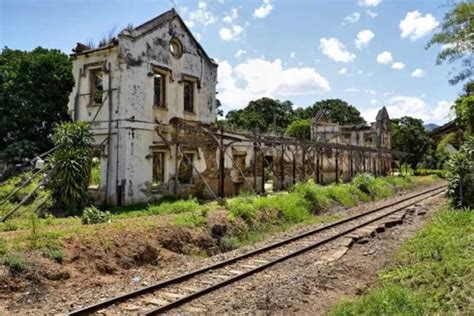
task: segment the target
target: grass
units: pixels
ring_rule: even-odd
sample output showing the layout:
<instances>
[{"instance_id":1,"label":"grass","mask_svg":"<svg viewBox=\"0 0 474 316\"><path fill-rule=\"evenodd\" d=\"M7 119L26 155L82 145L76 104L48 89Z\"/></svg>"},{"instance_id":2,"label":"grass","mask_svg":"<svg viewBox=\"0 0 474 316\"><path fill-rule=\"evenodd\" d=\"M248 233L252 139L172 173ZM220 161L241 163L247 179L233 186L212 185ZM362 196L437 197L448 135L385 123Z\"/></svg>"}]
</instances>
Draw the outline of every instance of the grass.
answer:
<instances>
[{"instance_id":1,"label":"grass","mask_svg":"<svg viewBox=\"0 0 474 316\"><path fill-rule=\"evenodd\" d=\"M6 254L0 258L0 263L4 265L6 267L11 271L16 272L23 272L27 267L28 263L25 257L21 255L12 253L8 253Z\"/></svg>"},{"instance_id":2,"label":"grass","mask_svg":"<svg viewBox=\"0 0 474 316\"><path fill-rule=\"evenodd\" d=\"M380 285L372 289L365 295L354 301L345 299L329 314L338 316L347 315L416 315L471 314L474 309L474 257L474 210L462 210L442 209L428 225L418 232L416 236L404 244L396 258L396 265L380 274Z\"/></svg>"},{"instance_id":3,"label":"grass","mask_svg":"<svg viewBox=\"0 0 474 316\"><path fill-rule=\"evenodd\" d=\"M26 212L4 223L0 223L0 232L18 230L13 234L5 233L5 243L10 251L20 253L38 249L45 256L60 263L64 260L62 252L64 240L71 237L78 238L85 243L94 243L106 246L106 236L118 234L128 231L152 232L164 221L180 227L193 228L206 228L208 212L224 208L216 202L201 204L195 199L176 200L168 199L160 203L143 204L111 209L111 220L106 223L82 225L79 217L56 218L49 216L34 219ZM400 188L433 182L433 178L389 177L385 178L370 179L379 191L372 195L362 191L353 183L325 186L320 186L311 181L296 184L289 192L263 197L244 195L228 199L225 207L228 211L230 220L243 222L240 228L224 237L221 247L227 249L256 242L264 238L266 234L284 231L294 226L336 220L336 216L319 215L325 210L338 205L349 207L368 200L382 198ZM2 244L0 239L0 257L2 249Z\"/></svg>"}]
</instances>

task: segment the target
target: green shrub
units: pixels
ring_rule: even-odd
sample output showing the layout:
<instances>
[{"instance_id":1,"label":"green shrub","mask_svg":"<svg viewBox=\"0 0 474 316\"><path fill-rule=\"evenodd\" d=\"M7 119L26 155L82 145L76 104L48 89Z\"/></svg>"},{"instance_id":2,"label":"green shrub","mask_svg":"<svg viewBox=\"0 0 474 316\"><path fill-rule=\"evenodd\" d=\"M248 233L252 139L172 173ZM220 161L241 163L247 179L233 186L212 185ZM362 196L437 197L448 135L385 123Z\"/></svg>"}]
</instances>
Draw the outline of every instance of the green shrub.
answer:
<instances>
[{"instance_id":1,"label":"green shrub","mask_svg":"<svg viewBox=\"0 0 474 316\"><path fill-rule=\"evenodd\" d=\"M337 316L354 316L365 315L369 316L374 315L422 315L423 310L419 299L404 288L397 286L387 286L375 292L363 297L355 303L344 299L330 315Z\"/></svg>"},{"instance_id":2,"label":"green shrub","mask_svg":"<svg viewBox=\"0 0 474 316\"><path fill-rule=\"evenodd\" d=\"M3 224L0 226L2 231L14 231L18 229L18 225L13 222L10 220L7 221L0 224Z\"/></svg>"},{"instance_id":3,"label":"green shrub","mask_svg":"<svg viewBox=\"0 0 474 316\"><path fill-rule=\"evenodd\" d=\"M7 245L5 240L4 239L0 237L0 257L1 257L6 254L8 249L7 250Z\"/></svg>"},{"instance_id":4,"label":"green shrub","mask_svg":"<svg viewBox=\"0 0 474 316\"><path fill-rule=\"evenodd\" d=\"M9 254L4 255L2 259L1 258L1 263L5 266L11 271L18 272L22 272L26 270L27 266L27 261L25 257L23 256L11 253L7 253Z\"/></svg>"},{"instance_id":5,"label":"green shrub","mask_svg":"<svg viewBox=\"0 0 474 316\"><path fill-rule=\"evenodd\" d=\"M196 199L190 199L188 200L181 200L166 202L156 205L148 205L148 211L152 214L177 214L186 212L190 212L198 210L200 206Z\"/></svg>"},{"instance_id":6,"label":"green shrub","mask_svg":"<svg viewBox=\"0 0 474 316\"><path fill-rule=\"evenodd\" d=\"M394 186L390 185L390 184L387 179L381 178L375 178L375 187L376 189L375 194L375 198L378 199L386 198L394 194Z\"/></svg>"},{"instance_id":7,"label":"green shrub","mask_svg":"<svg viewBox=\"0 0 474 316\"><path fill-rule=\"evenodd\" d=\"M364 173L356 176L352 181L353 185L359 190L364 193L370 195L371 197L375 197L376 195L377 188L376 186L375 177L368 173Z\"/></svg>"},{"instance_id":8,"label":"green shrub","mask_svg":"<svg viewBox=\"0 0 474 316\"><path fill-rule=\"evenodd\" d=\"M47 247L42 250L43 257L44 256L56 262L61 264L64 262L65 258L65 254L63 250L57 247L53 247L51 248Z\"/></svg>"},{"instance_id":9,"label":"green shrub","mask_svg":"<svg viewBox=\"0 0 474 316\"><path fill-rule=\"evenodd\" d=\"M333 185L327 186L327 189L330 197L338 203L344 206L345 207L352 207L356 205L357 205L357 200L352 193L352 190L351 185L347 184L340 184L336 185Z\"/></svg>"},{"instance_id":10,"label":"green shrub","mask_svg":"<svg viewBox=\"0 0 474 316\"><path fill-rule=\"evenodd\" d=\"M233 250L238 248L240 244L240 243L239 239L235 236L223 236L219 241L219 249L223 252L225 252Z\"/></svg>"},{"instance_id":11,"label":"green shrub","mask_svg":"<svg viewBox=\"0 0 474 316\"><path fill-rule=\"evenodd\" d=\"M292 191L302 196L303 198L311 203L311 210L313 213L317 213L330 207L332 203L331 198L327 189L319 185L315 184L313 179L311 179L306 182L302 182L295 184Z\"/></svg>"},{"instance_id":12,"label":"green shrub","mask_svg":"<svg viewBox=\"0 0 474 316\"><path fill-rule=\"evenodd\" d=\"M452 205L457 208L466 207L474 208L474 136L471 136L465 141L458 152L452 155L448 163L448 196L450 197Z\"/></svg>"},{"instance_id":13,"label":"green shrub","mask_svg":"<svg viewBox=\"0 0 474 316\"><path fill-rule=\"evenodd\" d=\"M84 209L81 219L83 224L92 224L105 223L110 221L111 219L111 215L109 211L105 212L101 211L95 207L91 206Z\"/></svg>"},{"instance_id":14,"label":"green shrub","mask_svg":"<svg viewBox=\"0 0 474 316\"><path fill-rule=\"evenodd\" d=\"M175 225L183 227L192 228L203 226L206 224L206 217L205 212L199 212L201 213L194 211L196 212L190 212L179 214L174 218L173 223Z\"/></svg>"},{"instance_id":15,"label":"green shrub","mask_svg":"<svg viewBox=\"0 0 474 316\"><path fill-rule=\"evenodd\" d=\"M229 210L231 214L234 218L240 218L248 224L253 224L256 216L256 208L253 202L257 199L253 196L240 196L242 197L237 197L226 201L226 205Z\"/></svg>"}]
</instances>

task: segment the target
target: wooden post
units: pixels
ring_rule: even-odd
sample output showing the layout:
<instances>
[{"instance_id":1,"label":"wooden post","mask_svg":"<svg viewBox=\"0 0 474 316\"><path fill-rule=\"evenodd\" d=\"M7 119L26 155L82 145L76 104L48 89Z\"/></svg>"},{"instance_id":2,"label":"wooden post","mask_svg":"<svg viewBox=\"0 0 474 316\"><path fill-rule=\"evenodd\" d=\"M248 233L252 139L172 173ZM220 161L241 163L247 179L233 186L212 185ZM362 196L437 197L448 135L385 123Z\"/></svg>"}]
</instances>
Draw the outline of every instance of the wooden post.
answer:
<instances>
[{"instance_id":1,"label":"wooden post","mask_svg":"<svg viewBox=\"0 0 474 316\"><path fill-rule=\"evenodd\" d=\"M281 156L281 160L280 171L281 175L280 186L280 190L282 190L284 189L285 171L285 167L284 152L285 154L284 148L284 144L281 144L281 151L282 149Z\"/></svg>"},{"instance_id":2,"label":"wooden post","mask_svg":"<svg viewBox=\"0 0 474 316\"><path fill-rule=\"evenodd\" d=\"M335 182L338 183L339 183L339 177L338 179L339 169L339 163L338 165L339 160L338 158L339 154L338 149L336 149L335 158Z\"/></svg>"},{"instance_id":3,"label":"wooden post","mask_svg":"<svg viewBox=\"0 0 474 316\"><path fill-rule=\"evenodd\" d=\"M320 184L323 184L324 182L324 150L322 149L320 153L320 164L321 168L320 177Z\"/></svg>"},{"instance_id":4,"label":"wooden post","mask_svg":"<svg viewBox=\"0 0 474 316\"><path fill-rule=\"evenodd\" d=\"M262 194L265 193L265 159L263 150L261 150L261 190Z\"/></svg>"},{"instance_id":5,"label":"wooden post","mask_svg":"<svg viewBox=\"0 0 474 316\"><path fill-rule=\"evenodd\" d=\"M320 184L320 152L318 149L316 152L316 183Z\"/></svg>"},{"instance_id":6,"label":"wooden post","mask_svg":"<svg viewBox=\"0 0 474 316\"><path fill-rule=\"evenodd\" d=\"M178 181L179 171L178 161L179 147L178 139L179 135L179 120L176 124L176 128L175 147L175 167L174 186L174 195L177 196L178 194L178 185L179 179Z\"/></svg>"},{"instance_id":7,"label":"wooden post","mask_svg":"<svg viewBox=\"0 0 474 316\"><path fill-rule=\"evenodd\" d=\"M220 141L219 162L219 197L223 198L224 197L225 187L225 160L225 152L226 148L224 148L223 137L221 137Z\"/></svg>"},{"instance_id":8,"label":"wooden post","mask_svg":"<svg viewBox=\"0 0 474 316\"><path fill-rule=\"evenodd\" d=\"M353 167L354 167L353 164L353 152L351 149L350 154L350 180L352 180L354 172Z\"/></svg>"},{"instance_id":9,"label":"wooden post","mask_svg":"<svg viewBox=\"0 0 474 316\"><path fill-rule=\"evenodd\" d=\"M303 147L302 152L302 162L303 176L302 174L303 178L303 182L307 181L306 180L306 149L307 148Z\"/></svg>"},{"instance_id":10,"label":"wooden post","mask_svg":"<svg viewBox=\"0 0 474 316\"><path fill-rule=\"evenodd\" d=\"M256 144L254 141L253 146L253 153L254 157L253 162L253 173L254 189L257 193L257 168L258 158L256 148Z\"/></svg>"},{"instance_id":11,"label":"wooden post","mask_svg":"<svg viewBox=\"0 0 474 316\"><path fill-rule=\"evenodd\" d=\"M292 181L294 185L296 182L296 157L295 152L293 152L292 167L292 175L293 181ZM297 146L295 146L295 150L297 153Z\"/></svg>"},{"instance_id":12,"label":"wooden post","mask_svg":"<svg viewBox=\"0 0 474 316\"><path fill-rule=\"evenodd\" d=\"M362 152L363 158L363 171L365 174L366 170L366 156L365 152Z\"/></svg>"}]
</instances>

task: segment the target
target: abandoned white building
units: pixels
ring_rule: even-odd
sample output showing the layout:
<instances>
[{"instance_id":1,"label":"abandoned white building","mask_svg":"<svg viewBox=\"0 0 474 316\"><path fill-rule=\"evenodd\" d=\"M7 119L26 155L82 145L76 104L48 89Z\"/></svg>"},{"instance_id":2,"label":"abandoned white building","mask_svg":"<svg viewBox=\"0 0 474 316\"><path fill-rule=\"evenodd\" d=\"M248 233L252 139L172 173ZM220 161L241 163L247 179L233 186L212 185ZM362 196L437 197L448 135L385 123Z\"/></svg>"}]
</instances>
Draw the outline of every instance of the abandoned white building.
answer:
<instances>
[{"instance_id":1,"label":"abandoned white building","mask_svg":"<svg viewBox=\"0 0 474 316\"><path fill-rule=\"evenodd\" d=\"M207 55L175 10L171 10L137 27L126 29L105 46L93 49L79 43L73 51L73 73L76 84L70 96L69 109L74 120L90 121L95 140L97 169L91 192L97 200L112 205L122 205L156 200L168 194L222 196L236 193L243 189L263 193L268 177L273 177L273 188L282 189L298 180L305 180L310 177L321 183L350 177L360 171L371 171L380 174L389 171L393 152L390 151L389 120L385 108L380 112L373 128L361 127L357 132L352 130L348 140L346 133L347 127L334 125L315 119L313 140L304 142L289 138L224 132L215 127L215 101L217 78L217 63ZM373 138L370 147L365 143L369 136ZM324 141L318 138L323 131Z\"/></svg>"}]
</instances>

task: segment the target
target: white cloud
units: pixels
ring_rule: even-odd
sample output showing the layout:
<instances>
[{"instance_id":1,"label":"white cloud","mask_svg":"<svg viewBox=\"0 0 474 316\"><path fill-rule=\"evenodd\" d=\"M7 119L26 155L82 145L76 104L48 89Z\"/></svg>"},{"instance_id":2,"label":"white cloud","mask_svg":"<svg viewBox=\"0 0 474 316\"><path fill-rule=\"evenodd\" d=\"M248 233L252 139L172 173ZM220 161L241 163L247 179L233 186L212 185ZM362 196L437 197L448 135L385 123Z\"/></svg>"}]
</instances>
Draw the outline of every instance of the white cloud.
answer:
<instances>
[{"instance_id":1,"label":"white cloud","mask_svg":"<svg viewBox=\"0 0 474 316\"><path fill-rule=\"evenodd\" d=\"M429 121L442 121L446 119L450 113L450 109L452 103L444 100L437 102L437 104L434 108L425 103L425 101L417 97L397 95L398 96L393 96L384 102L390 117L393 118L399 118L405 116L409 116L421 119L426 122ZM367 121L372 121L379 109L377 106L373 108L368 108L360 111L362 115Z\"/></svg>"},{"instance_id":2,"label":"white cloud","mask_svg":"<svg viewBox=\"0 0 474 316\"><path fill-rule=\"evenodd\" d=\"M202 25L207 26L216 22L216 18L212 12L208 10L207 5L206 3L202 1L198 3L198 9L190 12L188 17L185 22L189 27L193 27L196 23L204 24Z\"/></svg>"},{"instance_id":3,"label":"white cloud","mask_svg":"<svg viewBox=\"0 0 474 316\"><path fill-rule=\"evenodd\" d=\"M310 94L317 93L326 92L331 90L329 82L323 77L313 68L306 67L296 68L284 68L281 60L277 59L270 61L263 58L250 59L233 67L229 62L225 61L219 63L218 84L219 98L224 105L225 109L240 108L247 105L249 101L263 97L273 97Z\"/></svg>"},{"instance_id":4,"label":"white cloud","mask_svg":"<svg viewBox=\"0 0 474 316\"><path fill-rule=\"evenodd\" d=\"M367 10L366 12L370 17L374 18L378 16L378 13L374 12L370 10Z\"/></svg>"},{"instance_id":5,"label":"white cloud","mask_svg":"<svg viewBox=\"0 0 474 316\"><path fill-rule=\"evenodd\" d=\"M359 92L359 89L355 88L348 88L343 90L345 91L343 92L355 92L353 93L358 92Z\"/></svg>"},{"instance_id":6,"label":"white cloud","mask_svg":"<svg viewBox=\"0 0 474 316\"><path fill-rule=\"evenodd\" d=\"M261 6L255 9L253 14L254 18L264 18L268 15L269 15L273 8L273 7L270 0L263 0L263 2Z\"/></svg>"},{"instance_id":7,"label":"white cloud","mask_svg":"<svg viewBox=\"0 0 474 316\"><path fill-rule=\"evenodd\" d=\"M346 68L342 68L337 72L342 75L346 73L347 71L347 69Z\"/></svg>"},{"instance_id":8,"label":"white cloud","mask_svg":"<svg viewBox=\"0 0 474 316\"><path fill-rule=\"evenodd\" d=\"M356 57L356 55L346 50L345 45L336 38L331 38L327 39L322 37L320 40L320 51L331 59L337 62L349 63L353 61Z\"/></svg>"},{"instance_id":9,"label":"white cloud","mask_svg":"<svg viewBox=\"0 0 474 316\"><path fill-rule=\"evenodd\" d=\"M290 52L290 58L295 58L296 55L295 52Z\"/></svg>"},{"instance_id":10,"label":"white cloud","mask_svg":"<svg viewBox=\"0 0 474 316\"><path fill-rule=\"evenodd\" d=\"M419 11L415 10L416 11L408 12L403 20L401 20L399 25L401 32L401 37L405 38L409 37L413 41L418 39L426 35L437 27L438 27L439 23L431 14L426 14L424 17Z\"/></svg>"},{"instance_id":11,"label":"white cloud","mask_svg":"<svg viewBox=\"0 0 474 316\"><path fill-rule=\"evenodd\" d=\"M375 37L375 35L371 30L367 29L366 30L360 31L357 35L356 39L355 40L355 46L359 49L368 45L371 40Z\"/></svg>"},{"instance_id":12,"label":"white cloud","mask_svg":"<svg viewBox=\"0 0 474 316\"><path fill-rule=\"evenodd\" d=\"M372 95L375 95L376 93L376 91L371 89L367 89L366 92Z\"/></svg>"},{"instance_id":13,"label":"white cloud","mask_svg":"<svg viewBox=\"0 0 474 316\"><path fill-rule=\"evenodd\" d=\"M376 103L377 105L377 100L373 98L373 99L370 100L370 103L375 105Z\"/></svg>"},{"instance_id":14,"label":"white cloud","mask_svg":"<svg viewBox=\"0 0 474 316\"><path fill-rule=\"evenodd\" d=\"M353 23L357 23L355 22L359 21L361 15L359 14L361 13L355 12L350 15L349 15L344 18L344 22Z\"/></svg>"},{"instance_id":15,"label":"white cloud","mask_svg":"<svg viewBox=\"0 0 474 316\"><path fill-rule=\"evenodd\" d=\"M243 29L243 28L237 25L232 25L232 27L230 28L224 27L219 30L219 34L222 40L226 41L237 40L239 39L239 35L242 33Z\"/></svg>"},{"instance_id":16,"label":"white cloud","mask_svg":"<svg viewBox=\"0 0 474 316\"><path fill-rule=\"evenodd\" d=\"M239 58L243 55L247 53L245 50L239 49L234 55L235 58Z\"/></svg>"},{"instance_id":17,"label":"white cloud","mask_svg":"<svg viewBox=\"0 0 474 316\"><path fill-rule=\"evenodd\" d=\"M412 77L420 78L424 76L424 71L422 69L418 68L414 70L411 74Z\"/></svg>"},{"instance_id":18,"label":"white cloud","mask_svg":"<svg viewBox=\"0 0 474 316\"><path fill-rule=\"evenodd\" d=\"M227 13L222 20L227 23L233 23L234 21L238 16L238 8L233 7L230 12Z\"/></svg>"},{"instance_id":19,"label":"white cloud","mask_svg":"<svg viewBox=\"0 0 474 316\"><path fill-rule=\"evenodd\" d=\"M375 7L379 5L381 2L381 0L359 0L358 2L359 6Z\"/></svg>"},{"instance_id":20,"label":"white cloud","mask_svg":"<svg viewBox=\"0 0 474 316\"><path fill-rule=\"evenodd\" d=\"M434 110L432 114L432 119L437 120L443 120L448 118L450 114L451 110L452 102L451 102L443 100L438 102L437 101L437 105Z\"/></svg>"},{"instance_id":21,"label":"white cloud","mask_svg":"<svg viewBox=\"0 0 474 316\"><path fill-rule=\"evenodd\" d=\"M391 52L387 51L385 51L381 53L377 56L377 62L383 64L388 64L392 62L393 60L393 58Z\"/></svg>"},{"instance_id":22,"label":"white cloud","mask_svg":"<svg viewBox=\"0 0 474 316\"><path fill-rule=\"evenodd\" d=\"M398 70L404 69L405 67L405 65L401 62L396 62L392 64L392 68Z\"/></svg>"}]
</instances>

